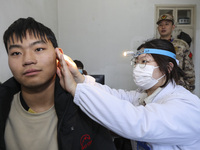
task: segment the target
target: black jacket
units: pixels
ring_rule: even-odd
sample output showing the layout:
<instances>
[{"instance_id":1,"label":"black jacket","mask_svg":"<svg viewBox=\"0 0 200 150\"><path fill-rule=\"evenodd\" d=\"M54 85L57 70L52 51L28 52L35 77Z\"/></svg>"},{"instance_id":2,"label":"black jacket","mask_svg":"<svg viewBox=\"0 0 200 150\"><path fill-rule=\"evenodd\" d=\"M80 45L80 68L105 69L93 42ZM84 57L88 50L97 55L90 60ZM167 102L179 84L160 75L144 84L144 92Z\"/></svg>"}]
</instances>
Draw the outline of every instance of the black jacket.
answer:
<instances>
[{"instance_id":1,"label":"black jacket","mask_svg":"<svg viewBox=\"0 0 200 150\"><path fill-rule=\"evenodd\" d=\"M58 144L59 150L115 150L115 147L110 135L109 131L92 120L87 116L73 103L73 99L72 95L63 90L59 83L59 80L57 76L55 87L55 108L58 119L57 130L57 134ZM7 120L9 113L14 94L20 91L20 86L18 82L13 78L11 78L1 85L0 86L0 150L5 150L5 142L4 137L6 120Z\"/></svg>"}]
</instances>

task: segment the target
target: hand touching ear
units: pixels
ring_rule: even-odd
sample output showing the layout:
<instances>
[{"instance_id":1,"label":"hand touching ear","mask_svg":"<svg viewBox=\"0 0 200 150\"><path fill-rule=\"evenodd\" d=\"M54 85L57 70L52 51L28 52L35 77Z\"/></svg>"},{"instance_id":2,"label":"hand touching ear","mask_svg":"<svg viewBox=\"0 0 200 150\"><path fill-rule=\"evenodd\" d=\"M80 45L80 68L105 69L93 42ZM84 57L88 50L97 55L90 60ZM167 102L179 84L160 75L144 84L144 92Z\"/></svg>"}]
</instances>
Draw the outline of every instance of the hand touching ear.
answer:
<instances>
[{"instance_id":1,"label":"hand touching ear","mask_svg":"<svg viewBox=\"0 0 200 150\"><path fill-rule=\"evenodd\" d=\"M76 82L77 83L83 83L85 79L85 78L79 71L74 61L68 56L64 54L63 53L62 49L58 48L57 48L56 52L57 50L57 58L59 54L63 55L61 54L63 54L64 59L67 64L68 68L69 69L71 73L74 78L74 79ZM60 53L59 52L60 50Z\"/></svg>"},{"instance_id":2,"label":"hand touching ear","mask_svg":"<svg viewBox=\"0 0 200 150\"><path fill-rule=\"evenodd\" d=\"M79 72L77 68L75 63L71 60L71 58L65 55L65 59L63 53L62 54L58 48L56 48L56 52L58 61L57 74L58 75L60 79L60 83L63 88L64 89L70 93L74 96L75 94L75 92L77 84L75 80L74 79L73 74L77 75L77 72Z\"/></svg>"}]
</instances>

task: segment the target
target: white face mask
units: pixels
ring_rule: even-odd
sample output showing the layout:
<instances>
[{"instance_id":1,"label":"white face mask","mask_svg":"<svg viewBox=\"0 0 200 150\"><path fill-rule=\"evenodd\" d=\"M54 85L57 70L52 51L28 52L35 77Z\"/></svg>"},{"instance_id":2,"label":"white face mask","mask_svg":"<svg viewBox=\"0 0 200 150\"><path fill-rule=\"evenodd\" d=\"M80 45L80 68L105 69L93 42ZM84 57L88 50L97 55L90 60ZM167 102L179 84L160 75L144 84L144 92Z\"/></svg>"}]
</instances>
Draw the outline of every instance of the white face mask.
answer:
<instances>
[{"instance_id":1,"label":"white face mask","mask_svg":"<svg viewBox=\"0 0 200 150\"><path fill-rule=\"evenodd\" d=\"M166 75L161 76L159 79L155 79L152 77L154 69L157 68L159 68L157 67L159 66L155 67L151 65L147 65L143 68L140 67L138 63L133 70L133 77L134 81L138 87L144 90L150 89L152 87L156 84L157 84L160 79Z\"/></svg>"}]
</instances>

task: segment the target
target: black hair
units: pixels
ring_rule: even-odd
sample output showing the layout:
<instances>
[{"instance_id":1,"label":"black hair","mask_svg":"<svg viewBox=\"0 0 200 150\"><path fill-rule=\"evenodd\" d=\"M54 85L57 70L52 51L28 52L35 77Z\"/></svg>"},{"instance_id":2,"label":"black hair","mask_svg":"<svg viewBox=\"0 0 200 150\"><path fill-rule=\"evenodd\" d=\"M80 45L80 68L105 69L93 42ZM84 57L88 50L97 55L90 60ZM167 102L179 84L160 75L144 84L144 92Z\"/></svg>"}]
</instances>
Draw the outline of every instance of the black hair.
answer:
<instances>
[{"instance_id":1,"label":"black hair","mask_svg":"<svg viewBox=\"0 0 200 150\"><path fill-rule=\"evenodd\" d=\"M43 24L36 21L33 18L29 17L27 18L20 18L12 23L4 33L3 38L4 44L7 51L8 53L8 43L14 42L14 36L19 40L22 42L24 37L25 39L27 35L27 31L30 35L34 35L34 37L39 38L45 42L47 42L47 40L51 41L52 44L54 48L58 47L57 41L55 36L51 29L43 25Z\"/></svg>"},{"instance_id":2,"label":"black hair","mask_svg":"<svg viewBox=\"0 0 200 150\"><path fill-rule=\"evenodd\" d=\"M82 62L78 60L74 60L74 61L77 66L78 67L84 69L84 66Z\"/></svg>"},{"instance_id":3,"label":"black hair","mask_svg":"<svg viewBox=\"0 0 200 150\"><path fill-rule=\"evenodd\" d=\"M184 77L185 74L184 73L180 67L177 64L176 60L170 57L163 55L155 54L151 54L155 61L159 66L160 71L166 75L166 79L165 83L160 87L165 87L169 80L173 82L175 81L177 83L181 76ZM176 54L175 49L173 45L170 41L162 39L154 39L149 41L148 41L138 47L137 50L140 50L142 48L153 48L165 50L169 51L175 54ZM169 64L169 62L172 62L174 66L172 68ZM172 71L169 71L170 70Z\"/></svg>"}]
</instances>

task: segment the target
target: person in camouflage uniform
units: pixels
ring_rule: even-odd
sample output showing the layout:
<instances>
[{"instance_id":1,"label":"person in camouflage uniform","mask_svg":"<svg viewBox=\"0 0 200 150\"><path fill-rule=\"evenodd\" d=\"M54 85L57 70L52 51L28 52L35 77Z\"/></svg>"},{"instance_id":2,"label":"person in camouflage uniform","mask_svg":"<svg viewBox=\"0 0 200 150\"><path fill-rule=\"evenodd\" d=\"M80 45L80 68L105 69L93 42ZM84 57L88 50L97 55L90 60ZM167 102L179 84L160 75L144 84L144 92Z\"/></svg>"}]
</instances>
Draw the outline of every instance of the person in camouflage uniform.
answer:
<instances>
[{"instance_id":1,"label":"person in camouflage uniform","mask_svg":"<svg viewBox=\"0 0 200 150\"><path fill-rule=\"evenodd\" d=\"M176 57L179 61L179 65L181 69L185 72L185 77L180 79L179 84L184 86L187 89L191 91L193 91L195 88L195 78L194 65L192 61L192 53L190 52L188 44L184 41L180 39L174 39L172 42L175 48L176 52Z\"/></svg>"},{"instance_id":2,"label":"person in camouflage uniform","mask_svg":"<svg viewBox=\"0 0 200 150\"><path fill-rule=\"evenodd\" d=\"M179 62L179 64L180 68L184 71L185 75L185 77L180 79L179 84L183 86L187 89L192 92L195 88L195 76L194 65L192 59L192 54L189 48L189 45L184 41L180 39L173 39L172 37L172 33L175 28L173 16L169 14L165 14L160 16L157 22L158 27L157 28L160 35L160 38L163 39L170 40L173 44L175 48L176 52L176 57Z\"/></svg>"}]
</instances>

